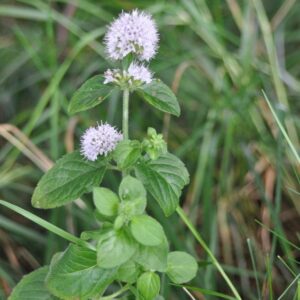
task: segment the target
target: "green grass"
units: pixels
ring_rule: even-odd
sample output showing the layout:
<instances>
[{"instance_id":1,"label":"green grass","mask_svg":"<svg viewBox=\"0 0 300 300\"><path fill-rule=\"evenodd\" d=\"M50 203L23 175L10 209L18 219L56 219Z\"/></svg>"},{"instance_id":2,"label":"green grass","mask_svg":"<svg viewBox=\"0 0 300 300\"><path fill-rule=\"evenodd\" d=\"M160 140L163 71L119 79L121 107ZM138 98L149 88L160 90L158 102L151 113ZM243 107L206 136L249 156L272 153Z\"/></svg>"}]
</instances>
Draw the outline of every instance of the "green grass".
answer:
<instances>
[{"instance_id":1,"label":"green grass","mask_svg":"<svg viewBox=\"0 0 300 300\"><path fill-rule=\"evenodd\" d=\"M10 123L22 130L29 138L49 159L54 160L73 147L78 147L79 138L84 129L97 121L106 120L121 128L121 95L115 94L90 113L83 113L71 119L67 113L67 105L71 95L79 85L94 74L103 72L107 67L102 40L106 25L123 9L139 8L149 10L158 22L161 40L158 56L149 64L154 72L177 92L182 111L181 117L171 119L145 105L135 96L130 101L131 120L129 126L130 136L140 138L149 125L168 135L169 150L178 155L186 164L191 175L191 184L185 189L181 204L191 223L209 247L209 255L175 214L166 220L154 202L149 207L151 213L161 220L174 249L187 250L201 261L197 278L186 288L198 299L218 299L222 297L234 297L234 289L245 299L300 299L299 278L299 165L300 59L299 46L300 40L299 21L300 5L298 1L226 0L128 1L58 0L49 1L33 0L2 1L0 5L0 123ZM96 228L91 200L86 196L82 202L51 211L34 210L30 204L31 194L46 165L44 160L24 148L13 145L24 145L15 134L7 135L0 127L0 198L51 222L76 237L83 230ZM1 206L0 215L0 299L5 297L20 277L36 267L32 257L40 264L46 264L55 252L63 249L67 243L63 239L35 225L30 221ZM166 279L161 291L166 299L190 299L189 295L181 288L170 285ZM113 173L104 181L103 186L116 187L118 179ZM218 269L224 270L228 280L219 273Z\"/></svg>"}]
</instances>

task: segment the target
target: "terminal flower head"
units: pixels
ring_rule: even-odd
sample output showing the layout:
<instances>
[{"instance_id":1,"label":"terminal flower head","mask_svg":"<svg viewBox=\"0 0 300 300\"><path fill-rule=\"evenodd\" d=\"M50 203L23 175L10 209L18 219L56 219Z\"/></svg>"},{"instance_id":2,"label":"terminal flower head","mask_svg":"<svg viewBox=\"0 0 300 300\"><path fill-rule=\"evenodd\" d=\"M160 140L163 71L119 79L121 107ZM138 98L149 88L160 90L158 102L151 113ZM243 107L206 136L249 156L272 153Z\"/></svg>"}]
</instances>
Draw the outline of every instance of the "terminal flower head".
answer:
<instances>
[{"instance_id":1,"label":"terminal flower head","mask_svg":"<svg viewBox=\"0 0 300 300\"><path fill-rule=\"evenodd\" d=\"M120 14L118 18L111 23L105 36L106 51L109 57L114 60L120 60L127 56L129 53L135 54L138 59L149 61L156 54L159 38L155 22L153 20L150 14L138 10L134 10L128 13L124 12Z\"/></svg>"}]
</instances>

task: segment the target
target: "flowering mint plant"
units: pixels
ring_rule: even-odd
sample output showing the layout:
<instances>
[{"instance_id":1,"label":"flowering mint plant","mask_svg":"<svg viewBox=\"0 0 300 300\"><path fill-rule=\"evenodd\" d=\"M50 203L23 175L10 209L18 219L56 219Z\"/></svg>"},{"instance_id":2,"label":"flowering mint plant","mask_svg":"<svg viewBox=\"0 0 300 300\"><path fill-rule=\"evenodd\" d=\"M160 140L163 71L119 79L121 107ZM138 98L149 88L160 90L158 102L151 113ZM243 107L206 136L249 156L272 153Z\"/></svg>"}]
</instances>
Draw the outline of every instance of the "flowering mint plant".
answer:
<instances>
[{"instance_id":1,"label":"flowering mint plant","mask_svg":"<svg viewBox=\"0 0 300 300\"><path fill-rule=\"evenodd\" d=\"M178 284L186 283L196 276L197 263L193 257L187 253L179 251L171 251L167 237L161 224L147 213L147 202L156 200L167 218L178 208L180 196L183 188L189 181L189 175L183 163L175 156L169 153L163 136L150 127L142 141L129 139L129 94L135 92L148 103L157 109L178 116L180 111L176 97L170 89L158 79L154 79L152 73L143 63L153 58L157 50L159 40L156 25L149 14L135 10L129 13L123 13L109 26L104 40L108 57L120 64L119 68L106 70L103 75L97 75L83 84L71 99L69 107L70 115L90 109L104 101L115 87L123 91L123 121L122 132L106 123L101 123L86 130L81 138L80 150L64 156L42 177L33 194L32 203L34 207L45 209L61 206L80 197L84 194L92 191L96 217L102 225L96 230L82 232L81 237L77 238L58 229L51 229L56 233L68 239L71 243L65 251L54 255L50 265L39 269L24 277L10 296L10 300L49 299L114 299L127 293L138 299L151 300L156 298L160 292L161 274L166 274L171 282ZM101 186L103 177L111 169L119 171L123 175L117 192Z\"/></svg>"}]
</instances>

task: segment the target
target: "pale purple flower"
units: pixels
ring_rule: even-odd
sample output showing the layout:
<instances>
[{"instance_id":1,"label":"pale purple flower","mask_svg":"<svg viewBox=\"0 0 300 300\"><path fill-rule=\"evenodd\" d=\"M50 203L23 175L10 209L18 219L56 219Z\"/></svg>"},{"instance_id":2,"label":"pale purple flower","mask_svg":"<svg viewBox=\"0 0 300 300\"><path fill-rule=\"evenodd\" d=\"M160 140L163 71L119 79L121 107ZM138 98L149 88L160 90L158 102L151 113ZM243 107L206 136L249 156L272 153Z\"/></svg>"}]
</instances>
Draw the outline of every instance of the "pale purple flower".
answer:
<instances>
[{"instance_id":1,"label":"pale purple flower","mask_svg":"<svg viewBox=\"0 0 300 300\"><path fill-rule=\"evenodd\" d=\"M95 127L91 127L87 129L81 138L81 154L87 159L91 161L95 161L99 155L107 156L108 153L114 150L118 142L122 140L123 138L122 134L115 129L115 128L110 125L106 123L102 124Z\"/></svg>"},{"instance_id":2,"label":"pale purple flower","mask_svg":"<svg viewBox=\"0 0 300 300\"><path fill-rule=\"evenodd\" d=\"M118 77L122 76L121 75L120 73L121 73L120 69L107 69L104 73L104 82L102 83L106 84L109 83L116 82Z\"/></svg>"},{"instance_id":3,"label":"pale purple flower","mask_svg":"<svg viewBox=\"0 0 300 300\"><path fill-rule=\"evenodd\" d=\"M148 68L142 64L138 64L134 62L130 64L130 65L127 72L128 72L128 76L132 78L135 81L140 81L144 83L150 83L152 80L152 74Z\"/></svg>"},{"instance_id":4,"label":"pale purple flower","mask_svg":"<svg viewBox=\"0 0 300 300\"><path fill-rule=\"evenodd\" d=\"M104 82L102 83L106 84L109 83L114 82L115 78L114 80L114 70L108 69L104 72Z\"/></svg>"},{"instance_id":5,"label":"pale purple flower","mask_svg":"<svg viewBox=\"0 0 300 300\"><path fill-rule=\"evenodd\" d=\"M104 72L104 84L111 83L115 83L121 86L125 87L134 88L139 86L142 84L146 83L150 83L152 80L152 74L150 70L145 66L143 64L135 63L137 62L132 62L129 67L127 71L125 70L121 71L120 69L108 69L108 70Z\"/></svg>"},{"instance_id":6,"label":"pale purple flower","mask_svg":"<svg viewBox=\"0 0 300 300\"><path fill-rule=\"evenodd\" d=\"M153 20L150 14L138 10L134 10L129 13L122 12L117 19L113 21L109 27L104 39L105 41L107 53L110 59L118 60L122 59L130 53L136 54L139 60L144 60L149 61L155 54L157 50L159 38L155 22Z\"/></svg>"}]
</instances>

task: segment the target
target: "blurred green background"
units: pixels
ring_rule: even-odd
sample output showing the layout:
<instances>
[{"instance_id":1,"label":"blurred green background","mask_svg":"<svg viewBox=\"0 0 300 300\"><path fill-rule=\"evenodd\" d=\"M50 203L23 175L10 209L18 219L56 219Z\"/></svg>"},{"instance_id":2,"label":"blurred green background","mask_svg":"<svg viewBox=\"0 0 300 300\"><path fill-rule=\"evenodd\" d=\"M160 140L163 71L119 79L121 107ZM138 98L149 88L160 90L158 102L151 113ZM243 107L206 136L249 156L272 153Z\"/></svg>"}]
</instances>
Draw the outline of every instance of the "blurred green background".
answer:
<instances>
[{"instance_id":1,"label":"blurred green background","mask_svg":"<svg viewBox=\"0 0 300 300\"><path fill-rule=\"evenodd\" d=\"M179 156L186 164L191 176L191 184L185 189L181 204L232 280L244 299L300 299L299 252L300 235L299 165L292 155L263 96L264 89L293 144L299 151L300 71L300 0L183 0L173 1L153 0L133 1L59 0L55 1L29 0L0 0L0 198L24 208L77 235L82 231L96 227L91 199L86 195L87 209L72 205L49 211L33 209L30 203L31 195L38 180L58 157L78 147L80 136L85 128L102 120L121 128L121 100L118 92L90 112L71 117L67 113L68 102L73 92L88 78L105 70L109 65L105 58L103 37L107 24L123 10L138 8L150 11L158 24L160 35L160 46L157 56L149 65L155 74L170 86L178 96L182 111L180 118L173 118L156 111L134 95L130 105L130 137L142 138L149 125L164 133L169 145L169 151ZM54 253L65 248L66 242L36 226L25 218L0 207L0 299L5 299L20 277L41 265L47 264ZM230 290L194 239L175 215L166 220L156 204L151 202L148 210L163 223L173 249L183 249L195 255L199 261L198 277L189 285L230 295ZM161 294L167 299L191 299L182 289L171 285L165 279ZM222 299L199 290L192 292L196 299ZM113 188L117 186L118 179L112 173L102 184Z\"/></svg>"}]
</instances>

